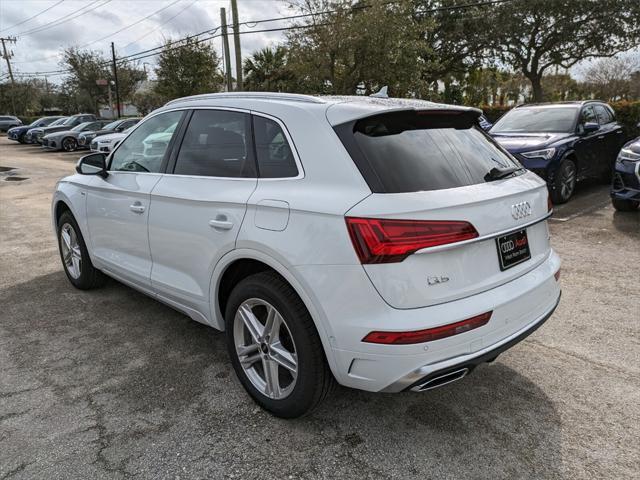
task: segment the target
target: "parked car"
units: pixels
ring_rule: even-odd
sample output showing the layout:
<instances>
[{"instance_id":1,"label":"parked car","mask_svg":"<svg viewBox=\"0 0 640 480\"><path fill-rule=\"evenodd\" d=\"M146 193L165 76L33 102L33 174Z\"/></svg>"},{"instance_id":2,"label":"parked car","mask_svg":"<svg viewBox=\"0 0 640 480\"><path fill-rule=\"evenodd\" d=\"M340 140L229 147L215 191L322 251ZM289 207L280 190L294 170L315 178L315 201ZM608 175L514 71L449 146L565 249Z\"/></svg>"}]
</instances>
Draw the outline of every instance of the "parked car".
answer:
<instances>
[{"instance_id":1,"label":"parked car","mask_svg":"<svg viewBox=\"0 0 640 480\"><path fill-rule=\"evenodd\" d=\"M425 391L461 379L480 364L492 360L543 324L555 309L560 299L559 258L550 246L546 220L551 214L545 182L508 156L478 127L479 110L410 100L242 92L196 96L173 101L146 117L109 155L94 153L80 159L74 175L59 181L52 202L52 216L64 269L70 282L79 289L98 287L105 273L148 294L203 323L226 332L228 354L242 385L260 406L281 417L295 417L309 412L326 396L334 379L346 386L376 392ZM177 122L170 139L156 137Z\"/></svg>"},{"instance_id":2,"label":"parked car","mask_svg":"<svg viewBox=\"0 0 640 480\"><path fill-rule=\"evenodd\" d=\"M591 177L598 177L610 182L613 165L617 154L624 141L623 127L616 121L613 109L605 103L597 101L580 101L548 104L534 104L515 107L500 118L490 130L490 134L528 169L536 173L547 181L553 203L559 204L568 201L575 189L576 182Z\"/></svg>"},{"instance_id":3,"label":"parked car","mask_svg":"<svg viewBox=\"0 0 640 480\"><path fill-rule=\"evenodd\" d=\"M108 153L112 151L120 142L123 139L132 131L134 127L132 126L122 132L102 135L95 139L90 143L90 148L92 152L99 152Z\"/></svg>"},{"instance_id":4,"label":"parked car","mask_svg":"<svg viewBox=\"0 0 640 480\"><path fill-rule=\"evenodd\" d=\"M619 211L632 211L637 210L640 204L640 136L623 146L616 160L611 190L612 203L615 209Z\"/></svg>"},{"instance_id":5,"label":"parked car","mask_svg":"<svg viewBox=\"0 0 640 480\"><path fill-rule=\"evenodd\" d=\"M60 119L66 117L56 116L50 116L46 117L42 117L36 120L28 125L17 126L8 130L7 135L8 139L21 143L25 143L25 137L28 131L28 130L39 127L44 127L50 125L54 122Z\"/></svg>"},{"instance_id":6,"label":"parked car","mask_svg":"<svg viewBox=\"0 0 640 480\"><path fill-rule=\"evenodd\" d=\"M5 132L12 128L19 126L23 124L21 120L14 116L0 116L0 131Z\"/></svg>"},{"instance_id":7,"label":"parked car","mask_svg":"<svg viewBox=\"0 0 640 480\"><path fill-rule=\"evenodd\" d=\"M110 121L104 120L97 120L82 123L69 130L65 130L48 134L42 138L42 146L47 149L54 150L62 150L70 152L78 149L78 136L82 133L92 132L100 129Z\"/></svg>"},{"instance_id":8,"label":"parked car","mask_svg":"<svg viewBox=\"0 0 640 480\"><path fill-rule=\"evenodd\" d=\"M26 134L24 136L24 143L31 144L37 143L36 140L36 135L38 132L42 133L42 127L35 127L27 130ZM61 126L71 117L61 117L47 125L47 127Z\"/></svg>"},{"instance_id":9,"label":"parked car","mask_svg":"<svg viewBox=\"0 0 640 480\"><path fill-rule=\"evenodd\" d=\"M101 129L93 132L88 132L79 136L79 145L86 147L90 147L92 140L103 135L106 135L114 133L120 133L137 124L142 118L128 118L126 119L122 119L111 122L106 125Z\"/></svg>"},{"instance_id":10,"label":"parked car","mask_svg":"<svg viewBox=\"0 0 640 480\"><path fill-rule=\"evenodd\" d=\"M47 135L62 131L67 131L76 126L82 123L88 122L92 122L97 120L96 116L92 114L77 114L69 117L62 123L57 125L50 125L50 126L33 129L32 137L35 138L36 143L42 144L42 139Z\"/></svg>"}]
</instances>

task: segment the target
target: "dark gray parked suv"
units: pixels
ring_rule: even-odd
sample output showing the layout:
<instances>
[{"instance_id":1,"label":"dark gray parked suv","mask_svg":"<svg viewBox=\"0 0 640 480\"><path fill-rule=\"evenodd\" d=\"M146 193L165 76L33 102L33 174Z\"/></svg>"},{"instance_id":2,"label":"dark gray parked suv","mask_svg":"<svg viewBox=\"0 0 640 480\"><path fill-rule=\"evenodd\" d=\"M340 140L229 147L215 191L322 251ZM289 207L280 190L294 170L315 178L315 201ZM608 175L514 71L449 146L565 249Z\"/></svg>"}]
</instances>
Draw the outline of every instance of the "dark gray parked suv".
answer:
<instances>
[{"instance_id":1,"label":"dark gray parked suv","mask_svg":"<svg viewBox=\"0 0 640 480\"><path fill-rule=\"evenodd\" d=\"M22 121L14 116L0 116L0 131L5 132L14 127L22 125Z\"/></svg>"}]
</instances>

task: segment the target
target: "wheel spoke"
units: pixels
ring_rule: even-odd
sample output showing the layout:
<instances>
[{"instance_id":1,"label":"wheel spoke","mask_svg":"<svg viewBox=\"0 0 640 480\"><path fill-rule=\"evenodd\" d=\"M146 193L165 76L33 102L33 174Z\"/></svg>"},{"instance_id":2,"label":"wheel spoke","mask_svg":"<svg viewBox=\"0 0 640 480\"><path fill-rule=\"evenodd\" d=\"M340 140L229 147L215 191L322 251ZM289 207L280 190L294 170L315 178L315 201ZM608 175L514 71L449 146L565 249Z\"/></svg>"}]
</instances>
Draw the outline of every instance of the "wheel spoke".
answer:
<instances>
[{"instance_id":1,"label":"wheel spoke","mask_svg":"<svg viewBox=\"0 0 640 480\"><path fill-rule=\"evenodd\" d=\"M279 331L282 323L282 319L276 309L271 306L268 311L266 322L265 321L264 334L265 338L268 337L268 343L272 343L278 341L279 337Z\"/></svg>"},{"instance_id":2,"label":"wheel spoke","mask_svg":"<svg viewBox=\"0 0 640 480\"><path fill-rule=\"evenodd\" d=\"M267 357L263 357L262 361L265 379L266 387L266 395L273 398L278 398L281 394L279 381L278 370L278 363L272 360Z\"/></svg>"},{"instance_id":3,"label":"wheel spoke","mask_svg":"<svg viewBox=\"0 0 640 480\"><path fill-rule=\"evenodd\" d=\"M247 346L241 346L237 347L237 350L240 362L245 369L249 368L255 363L261 359L261 357L258 344L252 344Z\"/></svg>"},{"instance_id":4,"label":"wheel spoke","mask_svg":"<svg viewBox=\"0 0 640 480\"><path fill-rule=\"evenodd\" d=\"M284 348L280 342L271 345L269 351L269 358L284 368L288 370L293 374L297 374L297 355L293 354Z\"/></svg>"},{"instance_id":5,"label":"wheel spoke","mask_svg":"<svg viewBox=\"0 0 640 480\"><path fill-rule=\"evenodd\" d=\"M73 254L71 259L72 265L75 275L79 276L81 271L81 259L75 256Z\"/></svg>"},{"instance_id":6,"label":"wheel spoke","mask_svg":"<svg viewBox=\"0 0 640 480\"><path fill-rule=\"evenodd\" d=\"M63 241L65 247L70 250L71 248L71 239L69 233L65 228L61 232L61 237Z\"/></svg>"},{"instance_id":7,"label":"wheel spoke","mask_svg":"<svg viewBox=\"0 0 640 480\"><path fill-rule=\"evenodd\" d=\"M260 340L263 334L264 328L248 306L243 305L239 308L238 312L240 315L245 326L252 338L255 343L260 343Z\"/></svg>"}]
</instances>

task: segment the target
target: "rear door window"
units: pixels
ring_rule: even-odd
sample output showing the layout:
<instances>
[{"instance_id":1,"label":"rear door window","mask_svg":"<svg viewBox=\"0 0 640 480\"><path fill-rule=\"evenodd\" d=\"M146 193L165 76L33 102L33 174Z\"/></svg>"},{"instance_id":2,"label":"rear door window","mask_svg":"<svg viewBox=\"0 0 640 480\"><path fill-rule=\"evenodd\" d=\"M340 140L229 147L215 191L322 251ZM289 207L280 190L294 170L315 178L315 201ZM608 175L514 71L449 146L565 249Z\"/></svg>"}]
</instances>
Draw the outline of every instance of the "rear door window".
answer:
<instances>
[{"instance_id":1,"label":"rear door window","mask_svg":"<svg viewBox=\"0 0 640 480\"><path fill-rule=\"evenodd\" d=\"M613 121L613 118L611 114L607 108L602 105L595 105L594 108L600 124L601 125L607 124Z\"/></svg>"},{"instance_id":2,"label":"rear door window","mask_svg":"<svg viewBox=\"0 0 640 480\"><path fill-rule=\"evenodd\" d=\"M250 139L251 135L251 120L250 115L242 112L219 110L196 110L191 117L176 159L174 174L217 177L246 178L256 177L255 166Z\"/></svg>"},{"instance_id":3,"label":"rear door window","mask_svg":"<svg viewBox=\"0 0 640 480\"><path fill-rule=\"evenodd\" d=\"M398 112L369 117L356 122L336 127L336 131L374 193L398 193L445 189L483 183L490 180L487 175L492 168L504 169L521 168L519 163L499 147L485 133L475 126L475 118L459 119L453 118L458 114L447 112L424 114L413 112Z\"/></svg>"}]
</instances>

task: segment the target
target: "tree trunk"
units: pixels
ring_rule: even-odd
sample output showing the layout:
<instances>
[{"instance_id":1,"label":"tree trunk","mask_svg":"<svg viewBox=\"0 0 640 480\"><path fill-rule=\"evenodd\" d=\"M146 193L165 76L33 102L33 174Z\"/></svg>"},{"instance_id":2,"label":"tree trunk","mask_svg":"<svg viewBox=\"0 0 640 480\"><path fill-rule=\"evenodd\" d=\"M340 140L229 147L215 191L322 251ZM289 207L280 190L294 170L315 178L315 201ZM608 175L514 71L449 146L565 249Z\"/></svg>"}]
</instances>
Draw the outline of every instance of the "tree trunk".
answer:
<instances>
[{"instance_id":1,"label":"tree trunk","mask_svg":"<svg viewBox=\"0 0 640 480\"><path fill-rule=\"evenodd\" d=\"M526 77L531 81L532 91L532 101L536 103L542 102L544 99L544 94L541 83L542 79L542 75L540 74L532 73Z\"/></svg>"}]
</instances>

